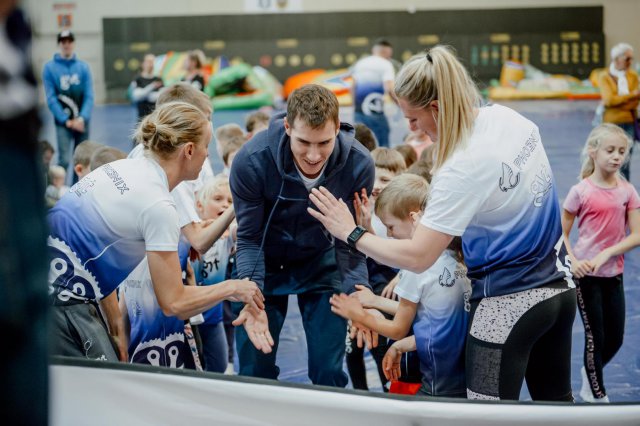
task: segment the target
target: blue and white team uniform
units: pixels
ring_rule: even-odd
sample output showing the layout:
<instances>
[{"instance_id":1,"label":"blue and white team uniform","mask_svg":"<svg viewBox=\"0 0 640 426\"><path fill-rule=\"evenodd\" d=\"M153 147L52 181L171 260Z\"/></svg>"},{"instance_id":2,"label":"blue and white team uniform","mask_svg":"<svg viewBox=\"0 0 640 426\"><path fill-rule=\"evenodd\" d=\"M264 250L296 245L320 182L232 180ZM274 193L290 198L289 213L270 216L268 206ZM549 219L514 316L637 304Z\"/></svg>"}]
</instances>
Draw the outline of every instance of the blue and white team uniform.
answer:
<instances>
[{"instance_id":1,"label":"blue and white team uniform","mask_svg":"<svg viewBox=\"0 0 640 426\"><path fill-rule=\"evenodd\" d=\"M447 248L429 269L419 274L404 270L400 272L400 279L394 291L399 297L418 304L416 315L413 326L422 377L422 393L433 396L457 397L466 395L464 359L464 352L470 307L471 284L466 275L466 269L463 264L457 262L452 251Z\"/></svg>"},{"instance_id":2,"label":"blue and white team uniform","mask_svg":"<svg viewBox=\"0 0 640 426\"><path fill-rule=\"evenodd\" d=\"M376 55L372 55L361 59L355 64L351 70L351 74L354 82L353 95L354 93L355 119L355 123L363 123L372 130L376 137L379 146L384 147L389 147L389 134L390 128L384 112L384 95L385 93L384 82L393 82L395 75L395 71L391 62L386 59Z\"/></svg>"},{"instance_id":3,"label":"blue and white team uniform","mask_svg":"<svg viewBox=\"0 0 640 426\"><path fill-rule=\"evenodd\" d=\"M156 299L146 257L123 282L123 294L128 314L130 325L129 350L130 362L175 368L193 367L192 355L184 333L184 321L176 317L164 315ZM198 180L181 182L170 193L177 210L177 224L180 229L190 223L201 222L195 208L195 191L201 187L204 179L211 174L209 163L205 162ZM190 245L182 233L180 235L178 252L181 268L185 271L189 253ZM143 146L138 144L129 154L129 158L145 158Z\"/></svg>"},{"instance_id":4,"label":"blue and white team uniform","mask_svg":"<svg viewBox=\"0 0 640 426\"><path fill-rule=\"evenodd\" d=\"M49 278L49 290L54 306L61 308L91 304L109 295L145 257L147 251L177 251L179 237L178 218L174 202L169 192L167 175L157 162L147 158L132 160L126 159L107 164L92 172L71 188L49 213L48 218L50 233L48 244L51 255ZM81 342L76 342L85 353L89 342L81 336ZM78 328L71 312L66 317L72 328ZM110 354L104 354L108 360Z\"/></svg>"},{"instance_id":5,"label":"blue and white team uniform","mask_svg":"<svg viewBox=\"0 0 640 426\"><path fill-rule=\"evenodd\" d=\"M571 325L575 312L575 292L562 239L559 204L550 166L536 125L511 109L498 105L491 105L479 109L472 133L465 145L459 148L434 175L427 209L420 223L431 229L454 236L462 236L465 261L472 284L472 319L467 347L467 364L473 363L474 368L467 368L468 397L472 398L493 399L518 399L524 371L514 369L520 356L523 360L521 366L527 367L527 383L534 399L564 399L562 392L569 392ZM538 363L538 355L546 352L536 347L540 342L556 344L547 351L549 358ZM508 346L524 333L529 336L526 340L531 346L519 344L517 350ZM559 378L558 384L535 382L549 377ZM538 364L548 369L543 372L531 367ZM551 339L544 332L564 337Z\"/></svg>"},{"instance_id":6,"label":"blue and white team uniform","mask_svg":"<svg viewBox=\"0 0 640 426\"><path fill-rule=\"evenodd\" d=\"M203 313L204 322L198 326L202 342L205 365L205 370L221 373L225 371L228 361L228 348L223 322L223 304L219 303ZM233 241L231 237L222 237L203 256L192 264L197 285L215 285L225 280L227 268L233 247Z\"/></svg>"}]
</instances>

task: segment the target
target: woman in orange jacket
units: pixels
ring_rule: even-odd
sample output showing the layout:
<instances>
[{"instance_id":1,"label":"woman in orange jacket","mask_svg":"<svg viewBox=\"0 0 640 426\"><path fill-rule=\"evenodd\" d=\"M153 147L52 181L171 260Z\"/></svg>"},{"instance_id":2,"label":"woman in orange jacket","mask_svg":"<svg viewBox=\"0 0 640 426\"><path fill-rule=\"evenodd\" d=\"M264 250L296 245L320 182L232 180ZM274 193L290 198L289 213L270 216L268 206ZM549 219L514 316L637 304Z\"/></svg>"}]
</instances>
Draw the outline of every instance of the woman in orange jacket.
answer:
<instances>
[{"instance_id":1,"label":"woman in orange jacket","mask_svg":"<svg viewBox=\"0 0 640 426\"><path fill-rule=\"evenodd\" d=\"M603 122L619 125L635 142L640 137L637 120L637 110L640 97L638 74L631 67L633 60L633 47L625 42L612 47L611 54L612 61L608 70L603 72L600 76L599 81L604 109ZM629 179L629 161L621 168L621 172L628 181ZM631 159L632 149L629 156Z\"/></svg>"}]
</instances>

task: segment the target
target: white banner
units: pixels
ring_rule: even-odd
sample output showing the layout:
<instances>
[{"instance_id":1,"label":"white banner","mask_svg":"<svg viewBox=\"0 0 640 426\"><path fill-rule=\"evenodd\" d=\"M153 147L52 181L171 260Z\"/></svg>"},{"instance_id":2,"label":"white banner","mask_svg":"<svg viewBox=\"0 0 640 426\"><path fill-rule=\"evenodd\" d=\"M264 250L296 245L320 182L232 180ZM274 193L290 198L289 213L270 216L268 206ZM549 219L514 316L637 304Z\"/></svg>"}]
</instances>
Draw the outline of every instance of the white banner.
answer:
<instances>
[{"instance_id":1,"label":"white banner","mask_svg":"<svg viewBox=\"0 0 640 426\"><path fill-rule=\"evenodd\" d=\"M211 375L193 376L174 374L168 369L166 373L59 365L51 365L50 424L54 426L97 425L269 425L286 426L315 425L348 426L361 425L374 426L431 425L446 426L469 425L479 426L512 425L598 425L637 425L640 418L640 404L585 405L476 402L433 402L420 399L398 399L312 389L308 386L296 386L247 383L231 379L215 378Z\"/></svg>"},{"instance_id":2,"label":"white banner","mask_svg":"<svg viewBox=\"0 0 640 426\"><path fill-rule=\"evenodd\" d=\"M245 5L244 9L246 13L292 13L294 12L298 13L303 11L302 0L245 0Z\"/></svg>"}]
</instances>

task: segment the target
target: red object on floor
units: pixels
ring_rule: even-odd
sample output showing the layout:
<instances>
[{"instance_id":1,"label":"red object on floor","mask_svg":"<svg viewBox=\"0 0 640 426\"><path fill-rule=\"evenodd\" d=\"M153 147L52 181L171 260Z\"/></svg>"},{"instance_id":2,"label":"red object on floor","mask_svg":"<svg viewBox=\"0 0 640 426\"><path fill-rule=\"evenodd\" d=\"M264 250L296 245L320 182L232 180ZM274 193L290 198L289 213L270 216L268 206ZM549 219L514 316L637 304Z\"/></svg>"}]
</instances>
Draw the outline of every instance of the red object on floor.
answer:
<instances>
[{"instance_id":1,"label":"red object on floor","mask_svg":"<svg viewBox=\"0 0 640 426\"><path fill-rule=\"evenodd\" d=\"M412 383L397 381L393 381L390 386L389 393L397 394L414 395L418 392L421 386L421 383Z\"/></svg>"}]
</instances>

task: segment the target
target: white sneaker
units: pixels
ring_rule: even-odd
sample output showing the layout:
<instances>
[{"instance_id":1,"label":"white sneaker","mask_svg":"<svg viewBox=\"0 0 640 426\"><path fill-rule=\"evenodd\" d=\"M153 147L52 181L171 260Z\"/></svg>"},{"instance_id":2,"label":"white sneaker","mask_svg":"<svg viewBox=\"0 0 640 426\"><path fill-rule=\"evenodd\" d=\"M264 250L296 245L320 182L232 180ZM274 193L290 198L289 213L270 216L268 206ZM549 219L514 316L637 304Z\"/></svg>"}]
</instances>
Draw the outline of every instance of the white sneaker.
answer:
<instances>
[{"instance_id":1,"label":"white sneaker","mask_svg":"<svg viewBox=\"0 0 640 426\"><path fill-rule=\"evenodd\" d=\"M582 386L579 395L582 398L583 402L592 403L611 403L607 395L603 397L599 398L594 397L590 387L588 378L586 373L586 369L583 367L581 369L582 382Z\"/></svg>"},{"instance_id":2,"label":"white sneaker","mask_svg":"<svg viewBox=\"0 0 640 426\"><path fill-rule=\"evenodd\" d=\"M586 369L583 367L581 368L582 384L581 389L579 395L583 401L583 402L592 403L596 402L596 399L594 397L589 384L589 380L586 373Z\"/></svg>"},{"instance_id":3,"label":"white sneaker","mask_svg":"<svg viewBox=\"0 0 640 426\"><path fill-rule=\"evenodd\" d=\"M223 374L228 375L233 375L235 374L234 367L233 363L229 363L226 368Z\"/></svg>"}]
</instances>

